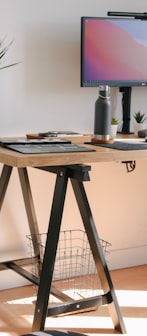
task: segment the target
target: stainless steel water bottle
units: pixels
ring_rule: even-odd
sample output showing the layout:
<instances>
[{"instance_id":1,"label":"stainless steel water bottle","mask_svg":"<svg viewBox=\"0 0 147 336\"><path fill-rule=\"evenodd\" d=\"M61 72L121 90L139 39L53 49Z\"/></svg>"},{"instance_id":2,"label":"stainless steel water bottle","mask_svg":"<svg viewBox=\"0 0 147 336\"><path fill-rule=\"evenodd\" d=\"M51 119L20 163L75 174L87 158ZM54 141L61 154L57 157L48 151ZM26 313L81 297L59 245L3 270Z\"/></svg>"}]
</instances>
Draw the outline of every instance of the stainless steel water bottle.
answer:
<instances>
[{"instance_id":1,"label":"stainless steel water bottle","mask_svg":"<svg viewBox=\"0 0 147 336\"><path fill-rule=\"evenodd\" d=\"M95 111L94 130L94 139L102 141L108 141L110 138L111 117L111 107L110 92L110 88L107 86L100 86L99 92L99 96L95 103Z\"/></svg>"}]
</instances>

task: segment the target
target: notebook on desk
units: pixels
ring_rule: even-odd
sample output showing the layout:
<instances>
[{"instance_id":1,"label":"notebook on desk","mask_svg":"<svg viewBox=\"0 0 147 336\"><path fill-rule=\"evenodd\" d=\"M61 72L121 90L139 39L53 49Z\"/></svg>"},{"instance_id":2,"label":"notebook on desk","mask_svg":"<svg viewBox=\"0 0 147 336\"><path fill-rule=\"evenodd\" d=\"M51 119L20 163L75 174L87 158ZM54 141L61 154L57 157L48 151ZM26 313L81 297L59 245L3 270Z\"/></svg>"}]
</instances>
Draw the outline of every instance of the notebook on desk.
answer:
<instances>
[{"instance_id":1,"label":"notebook on desk","mask_svg":"<svg viewBox=\"0 0 147 336\"><path fill-rule=\"evenodd\" d=\"M23 140L19 139L21 140L11 140L1 141L0 144L2 147L19 152L23 154L33 154L54 153L59 153L78 152L90 152L95 150L76 144L70 142L72 141L58 139L54 140Z\"/></svg>"}]
</instances>

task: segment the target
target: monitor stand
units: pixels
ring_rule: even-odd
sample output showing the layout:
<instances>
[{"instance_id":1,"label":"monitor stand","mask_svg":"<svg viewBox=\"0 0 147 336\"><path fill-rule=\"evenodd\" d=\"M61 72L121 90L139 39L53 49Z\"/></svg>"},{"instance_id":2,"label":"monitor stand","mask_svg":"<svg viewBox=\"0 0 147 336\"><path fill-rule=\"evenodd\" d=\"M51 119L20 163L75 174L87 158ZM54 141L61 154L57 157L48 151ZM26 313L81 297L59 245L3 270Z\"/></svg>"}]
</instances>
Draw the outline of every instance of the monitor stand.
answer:
<instances>
[{"instance_id":1,"label":"monitor stand","mask_svg":"<svg viewBox=\"0 0 147 336\"><path fill-rule=\"evenodd\" d=\"M122 92L122 108L123 118L123 122L122 129L120 133L126 134L130 134L133 132L130 132L130 120L131 120L130 116L131 100L131 95L132 87L120 87L119 91Z\"/></svg>"}]
</instances>

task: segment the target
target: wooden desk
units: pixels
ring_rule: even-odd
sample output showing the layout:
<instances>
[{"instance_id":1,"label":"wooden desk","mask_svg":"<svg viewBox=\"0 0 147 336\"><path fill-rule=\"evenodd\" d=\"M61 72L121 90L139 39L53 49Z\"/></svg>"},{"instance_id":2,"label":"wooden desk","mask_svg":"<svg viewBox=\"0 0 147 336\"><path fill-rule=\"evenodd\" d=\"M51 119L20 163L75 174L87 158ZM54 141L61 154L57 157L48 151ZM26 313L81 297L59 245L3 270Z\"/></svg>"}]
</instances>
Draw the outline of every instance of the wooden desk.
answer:
<instances>
[{"instance_id":1,"label":"wooden desk","mask_svg":"<svg viewBox=\"0 0 147 336\"><path fill-rule=\"evenodd\" d=\"M95 152L89 152L69 153L65 155L61 153L51 154L41 154L25 155L9 150L0 147L0 162L6 165L13 167L21 168L25 167L50 166L55 166L77 164L81 164L98 162L108 162L127 161L141 159L147 159L147 151L145 150L122 151L101 147L96 146L92 146L93 149L95 149ZM92 147L89 145L84 145L90 148Z\"/></svg>"},{"instance_id":2,"label":"wooden desk","mask_svg":"<svg viewBox=\"0 0 147 336\"><path fill-rule=\"evenodd\" d=\"M115 328L118 332L125 333L126 331L117 300L104 255L85 191L83 181L88 181L90 166L87 166L87 163L97 162L127 161L147 158L147 150L137 151L120 151L94 146L92 147L97 151L91 152L60 154L42 154L24 155L4 148L0 148L0 161L3 165L0 182L0 209L1 209L13 167L17 167L27 214L30 231L31 235L35 235L37 242L39 243L39 232L31 191L29 180L27 172L27 167L32 167L50 172L57 175L51 212L48 231L45 251L40 276L35 276L23 268L30 263L30 258L7 261L0 263L0 270L11 269L39 286L34 316L33 331L44 329L45 320L47 315L73 311L90 307L107 304ZM67 185L70 178L72 185L79 208L83 222L101 282L104 294L96 297L83 300L65 303L58 308L54 307L53 312L50 313L48 306L48 300L51 289L52 276L53 272L60 229ZM40 255L39 245L34 242L34 259L39 261Z\"/></svg>"}]
</instances>

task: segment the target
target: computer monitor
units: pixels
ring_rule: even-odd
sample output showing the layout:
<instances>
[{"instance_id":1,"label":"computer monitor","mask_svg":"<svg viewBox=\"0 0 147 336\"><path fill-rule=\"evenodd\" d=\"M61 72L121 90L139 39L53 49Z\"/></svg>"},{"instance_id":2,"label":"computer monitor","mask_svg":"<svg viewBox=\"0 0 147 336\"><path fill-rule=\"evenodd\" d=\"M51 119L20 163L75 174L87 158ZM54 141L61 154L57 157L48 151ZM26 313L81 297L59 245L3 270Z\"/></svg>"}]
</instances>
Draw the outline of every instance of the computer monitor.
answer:
<instances>
[{"instance_id":1,"label":"computer monitor","mask_svg":"<svg viewBox=\"0 0 147 336\"><path fill-rule=\"evenodd\" d=\"M111 87L119 87L121 92L123 93L122 103L123 111L123 122L122 133L130 133L130 115L131 93L132 87L139 86L143 87L147 85L147 20L136 19L132 18L96 17L81 17L81 87L98 87L102 85L107 85Z\"/></svg>"},{"instance_id":2,"label":"computer monitor","mask_svg":"<svg viewBox=\"0 0 147 336\"><path fill-rule=\"evenodd\" d=\"M104 18L96 17L82 17L81 20L81 86L86 87L97 87L101 85L108 85L114 87L147 86L147 20L142 20L130 18L113 18L108 17Z\"/></svg>"}]
</instances>

